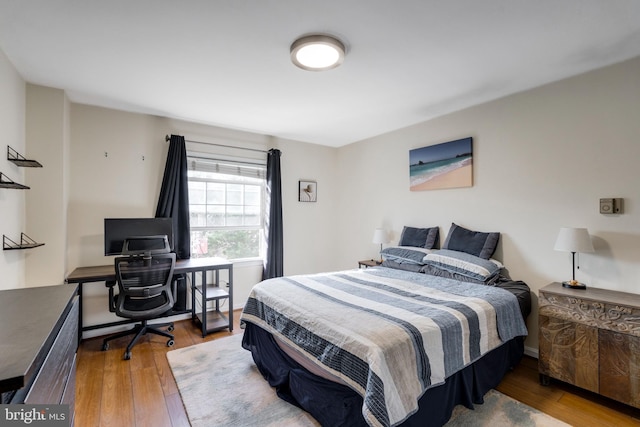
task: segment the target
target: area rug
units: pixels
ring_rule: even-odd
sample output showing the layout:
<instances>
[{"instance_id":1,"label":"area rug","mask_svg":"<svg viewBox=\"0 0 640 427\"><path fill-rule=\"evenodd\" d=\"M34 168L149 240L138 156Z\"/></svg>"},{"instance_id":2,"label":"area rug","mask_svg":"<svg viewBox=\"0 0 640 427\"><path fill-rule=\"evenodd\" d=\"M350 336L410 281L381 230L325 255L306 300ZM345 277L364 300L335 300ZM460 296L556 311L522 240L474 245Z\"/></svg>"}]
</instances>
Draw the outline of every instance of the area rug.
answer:
<instances>
[{"instance_id":1,"label":"area rug","mask_svg":"<svg viewBox=\"0 0 640 427\"><path fill-rule=\"evenodd\" d=\"M241 347L242 334L231 336L168 352L167 357L192 427L230 426L245 427L303 427L320 425L306 412L278 398L275 392L263 378L255 366L250 353ZM451 420L445 425L449 427L476 426L529 426L533 427L562 426L566 424L492 389L485 397L485 403L469 410L461 406L455 407Z\"/></svg>"}]
</instances>

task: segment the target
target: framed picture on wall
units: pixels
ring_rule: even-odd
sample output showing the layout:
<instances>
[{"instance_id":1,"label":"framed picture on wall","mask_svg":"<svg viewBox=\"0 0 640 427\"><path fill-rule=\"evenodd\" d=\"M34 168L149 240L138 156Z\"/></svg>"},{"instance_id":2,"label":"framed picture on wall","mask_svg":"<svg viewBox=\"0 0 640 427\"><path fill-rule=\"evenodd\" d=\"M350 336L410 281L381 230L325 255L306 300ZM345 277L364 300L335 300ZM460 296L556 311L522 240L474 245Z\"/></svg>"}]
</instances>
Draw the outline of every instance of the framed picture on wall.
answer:
<instances>
[{"instance_id":1,"label":"framed picture on wall","mask_svg":"<svg viewBox=\"0 0 640 427\"><path fill-rule=\"evenodd\" d=\"M314 181L299 180L299 202L317 202L317 183Z\"/></svg>"},{"instance_id":2,"label":"framed picture on wall","mask_svg":"<svg viewBox=\"0 0 640 427\"><path fill-rule=\"evenodd\" d=\"M451 188L469 187L473 186L473 162L472 137L466 138L416 149L410 150L409 155L410 191L418 191Z\"/></svg>"}]
</instances>

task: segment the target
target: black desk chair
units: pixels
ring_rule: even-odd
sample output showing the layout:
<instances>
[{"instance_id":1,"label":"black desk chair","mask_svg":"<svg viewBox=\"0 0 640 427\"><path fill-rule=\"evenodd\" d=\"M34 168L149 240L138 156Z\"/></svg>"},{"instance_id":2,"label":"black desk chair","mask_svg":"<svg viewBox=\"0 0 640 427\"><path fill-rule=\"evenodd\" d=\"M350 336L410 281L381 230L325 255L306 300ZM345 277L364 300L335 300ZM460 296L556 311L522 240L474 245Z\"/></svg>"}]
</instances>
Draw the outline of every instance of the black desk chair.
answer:
<instances>
[{"instance_id":1,"label":"black desk chair","mask_svg":"<svg viewBox=\"0 0 640 427\"><path fill-rule=\"evenodd\" d=\"M142 336L148 333L160 335L169 338L166 346L174 346L174 336L170 333L173 329L173 323L168 323L149 325L148 321L159 317L169 311L174 306L174 296L171 288L176 257L174 253L168 253L168 243L161 249L145 250L146 241L140 240L148 238L128 238L123 247L123 254L130 254L130 256L116 257L115 262L116 282L118 286L118 294L114 294L114 284L109 285L109 310L121 317L142 322L129 330L109 336L103 342L103 351L109 348L109 341L125 336L135 334L126 349L124 359L129 360L131 356L131 349ZM143 249L129 249L137 246ZM167 331L159 329L166 327Z\"/></svg>"}]
</instances>

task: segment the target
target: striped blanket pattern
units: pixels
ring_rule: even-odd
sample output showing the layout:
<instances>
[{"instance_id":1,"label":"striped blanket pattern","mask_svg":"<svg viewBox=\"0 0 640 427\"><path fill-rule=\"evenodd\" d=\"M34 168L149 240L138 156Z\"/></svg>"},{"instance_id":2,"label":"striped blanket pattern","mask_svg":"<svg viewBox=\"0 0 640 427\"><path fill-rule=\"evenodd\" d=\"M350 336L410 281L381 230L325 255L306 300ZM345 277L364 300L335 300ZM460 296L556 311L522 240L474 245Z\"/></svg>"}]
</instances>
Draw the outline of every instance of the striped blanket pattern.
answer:
<instances>
[{"instance_id":1,"label":"striped blanket pattern","mask_svg":"<svg viewBox=\"0 0 640 427\"><path fill-rule=\"evenodd\" d=\"M392 426L400 423L417 410L418 399L428 388L443 383L446 378L512 338L526 335L527 331L515 295L500 288L466 283L444 278L380 267L331 273L294 276L266 280L253 287L240 320L253 323L277 336L315 364L341 380L363 396L363 416L370 426Z\"/></svg>"}]
</instances>

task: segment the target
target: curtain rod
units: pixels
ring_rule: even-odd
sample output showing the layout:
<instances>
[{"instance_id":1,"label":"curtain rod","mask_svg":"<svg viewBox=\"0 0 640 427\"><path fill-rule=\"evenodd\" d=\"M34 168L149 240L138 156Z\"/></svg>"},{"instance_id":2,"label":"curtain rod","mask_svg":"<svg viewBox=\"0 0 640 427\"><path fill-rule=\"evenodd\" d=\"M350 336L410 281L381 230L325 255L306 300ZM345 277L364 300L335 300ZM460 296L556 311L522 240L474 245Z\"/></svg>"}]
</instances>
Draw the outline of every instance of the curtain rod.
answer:
<instances>
[{"instance_id":1,"label":"curtain rod","mask_svg":"<svg viewBox=\"0 0 640 427\"><path fill-rule=\"evenodd\" d=\"M235 149L251 151L265 153L266 155L269 151L264 150L240 147L222 144L206 142L197 141L191 140L186 140L185 138L185 142L201 144L231 148ZM165 137L166 142L169 142L171 138L168 134Z\"/></svg>"}]
</instances>

